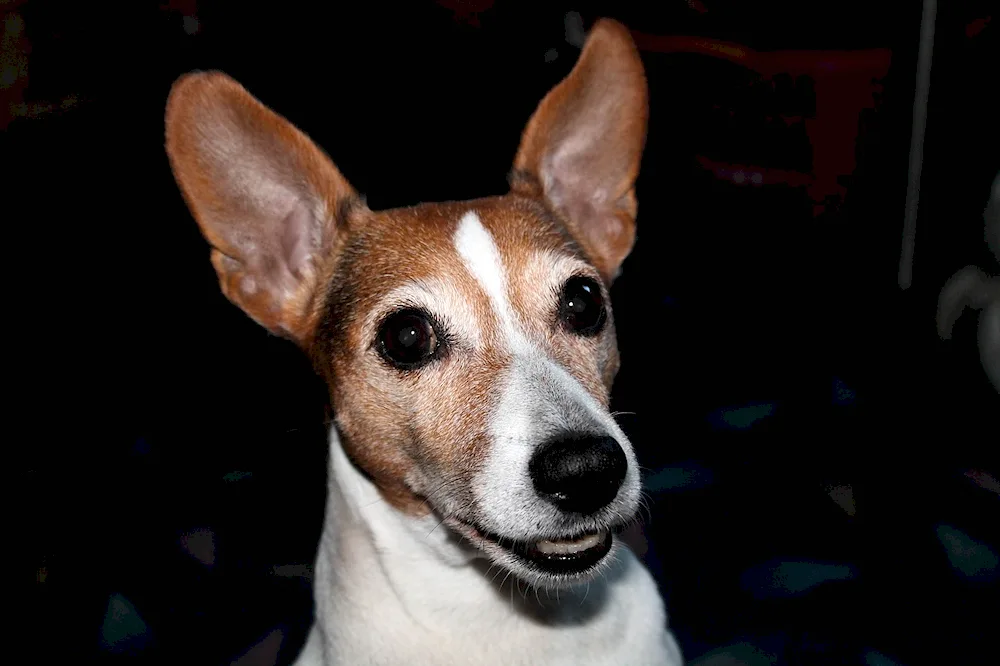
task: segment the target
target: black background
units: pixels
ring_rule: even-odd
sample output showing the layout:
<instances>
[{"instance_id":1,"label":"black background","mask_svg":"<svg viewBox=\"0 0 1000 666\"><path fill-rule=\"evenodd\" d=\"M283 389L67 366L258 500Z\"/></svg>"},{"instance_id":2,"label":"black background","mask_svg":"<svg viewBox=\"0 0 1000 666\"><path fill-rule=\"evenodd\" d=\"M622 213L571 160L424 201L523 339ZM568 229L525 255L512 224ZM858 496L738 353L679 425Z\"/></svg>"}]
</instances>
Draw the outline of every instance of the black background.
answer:
<instances>
[{"instance_id":1,"label":"black background","mask_svg":"<svg viewBox=\"0 0 1000 666\"><path fill-rule=\"evenodd\" d=\"M43 664L57 659L228 664L268 635L274 640L242 663L273 663L289 663L302 641L311 613L309 580L279 567L310 564L320 527L325 487L324 390L293 346L265 333L221 296L202 240L175 187L163 149L163 107L172 80L190 69L222 69L317 140L374 209L503 193L521 128L545 92L570 70L578 52L563 36L566 11L615 17L643 33L700 35L739 42L760 50L890 48L893 61L878 108L864 114L858 163L844 204L816 218L799 190L739 187L711 178L695 164L694 155L738 153L757 163L780 163L781 141L754 141L760 108L743 104L744 134L722 134L711 111L741 84L739 69L705 57L643 52L651 93L650 132L640 180L639 242L613 289L623 364L613 399L653 483L646 560L662 584L672 623L688 659L704 663L787 664L987 663L996 655L998 514L998 493L971 482L970 469L997 473L999 401L978 364L974 315L963 316L950 343L935 337L936 294L950 274L970 262L997 272L982 240L982 207L998 166L996 18L972 38L965 27L990 13L989 2L939 3L913 288L897 287L920 3L742 3L707 1L703 14L682 2L545 4L434 2L387 4L191 2L8 2L2 10L20 15L31 48L25 102L73 103L9 122L0 135L7 259L12 403L7 447L16 457L8 548L18 556L19 628L10 638ZM850 571L849 577L788 594L770 571L783 561ZM181 548L182 536L198 528L212 535L214 564L204 565ZM971 546L953 535L968 534L987 567L969 576L948 557ZM742 427L728 426L719 411L749 406L768 415ZM851 486L857 511L850 515L830 498L830 486ZM184 12L198 14L197 33L184 32ZM131 618L110 612L123 597ZM124 638L115 624L143 628Z\"/></svg>"}]
</instances>

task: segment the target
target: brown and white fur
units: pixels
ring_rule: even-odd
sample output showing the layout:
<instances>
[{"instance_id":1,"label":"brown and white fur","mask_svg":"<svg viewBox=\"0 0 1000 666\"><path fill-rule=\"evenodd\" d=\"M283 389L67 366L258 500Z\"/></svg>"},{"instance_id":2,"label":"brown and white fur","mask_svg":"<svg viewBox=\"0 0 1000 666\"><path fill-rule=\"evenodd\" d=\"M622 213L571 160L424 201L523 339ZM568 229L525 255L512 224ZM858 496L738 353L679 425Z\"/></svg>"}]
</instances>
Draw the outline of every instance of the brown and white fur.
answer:
<instances>
[{"instance_id":1,"label":"brown and white fur","mask_svg":"<svg viewBox=\"0 0 1000 666\"><path fill-rule=\"evenodd\" d=\"M634 518L640 501L640 475L632 447L609 413L609 391L619 363L611 310L598 334L581 335L561 324L561 295L569 278L590 278L607 304L609 287L633 244L637 206L634 188L647 126L647 89L641 61L626 29L611 20L597 21L572 72L543 99L523 133L506 195L465 202L430 204L380 212L370 211L323 151L294 127L221 72L192 73L176 81L166 107L166 147L177 182L212 251L210 255L225 295L258 323L302 347L327 383L336 422L330 433L329 501L315 568L315 622L298 664L670 665L682 663L653 579L630 550L607 534ZM587 513L562 510L534 487L528 464L544 442L566 434L609 440L622 464L620 485L606 504ZM392 366L377 342L387 319L403 307L434 321L435 357L415 370ZM582 548L600 538L614 545L593 567L566 574L539 569L504 545L517 543Z\"/></svg>"}]
</instances>

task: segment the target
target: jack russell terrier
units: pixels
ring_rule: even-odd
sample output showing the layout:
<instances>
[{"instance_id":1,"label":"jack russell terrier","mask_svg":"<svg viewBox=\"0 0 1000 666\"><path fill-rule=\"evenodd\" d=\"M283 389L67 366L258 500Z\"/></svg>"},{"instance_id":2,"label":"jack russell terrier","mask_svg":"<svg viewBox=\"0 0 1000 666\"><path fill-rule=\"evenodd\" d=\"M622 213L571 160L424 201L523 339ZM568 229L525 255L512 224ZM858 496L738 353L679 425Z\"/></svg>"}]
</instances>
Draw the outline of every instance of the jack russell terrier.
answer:
<instances>
[{"instance_id":1,"label":"jack russell terrier","mask_svg":"<svg viewBox=\"0 0 1000 666\"><path fill-rule=\"evenodd\" d=\"M634 243L637 206L634 188L647 129L647 86L641 60L626 28L603 19L592 28L574 70L543 99L523 133L506 195L470 201L428 204L380 212L371 211L324 152L296 128L221 72L196 72L181 77L172 88L166 108L166 148L179 188L208 243L223 293L259 324L301 346L327 384L336 426L331 429L328 502L315 568L315 621L297 664L672 666L683 663L653 578L615 534L634 519L640 502L640 471L631 445L609 411L609 390L620 364L608 288Z\"/></svg>"}]
</instances>

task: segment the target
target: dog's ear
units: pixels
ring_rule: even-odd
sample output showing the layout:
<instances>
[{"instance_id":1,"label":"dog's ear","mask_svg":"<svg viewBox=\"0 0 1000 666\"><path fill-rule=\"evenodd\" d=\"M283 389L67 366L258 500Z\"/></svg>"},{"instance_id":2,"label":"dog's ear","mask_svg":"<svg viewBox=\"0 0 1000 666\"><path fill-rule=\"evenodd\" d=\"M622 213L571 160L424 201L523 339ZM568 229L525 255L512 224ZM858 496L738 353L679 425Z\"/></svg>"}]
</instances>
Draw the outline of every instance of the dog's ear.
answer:
<instances>
[{"instance_id":1,"label":"dog's ear","mask_svg":"<svg viewBox=\"0 0 1000 666\"><path fill-rule=\"evenodd\" d=\"M512 190L522 194L544 197L552 208L561 215L608 280L614 279L634 242L637 205L634 187L645 141L648 113L647 85L640 57L627 29L616 21L601 19L592 27L578 61L570 74L543 99L524 130L511 178Z\"/></svg>"},{"instance_id":2,"label":"dog's ear","mask_svg":"<svg viewBox=\"0 0 1000 666\"><path fill-rule=\"evenodd\" d=\"M263 105L235 81L218 71L187 74L176 81L168 98L166 113L166 148L174 175L189 207L212 248L211 257L225 295L260 324L276 334L305 345L316 309L317 284L323 263L335 241L338 211L356 197L352 188L321 149L291 123Z\"/></svg>"}]
</instances>

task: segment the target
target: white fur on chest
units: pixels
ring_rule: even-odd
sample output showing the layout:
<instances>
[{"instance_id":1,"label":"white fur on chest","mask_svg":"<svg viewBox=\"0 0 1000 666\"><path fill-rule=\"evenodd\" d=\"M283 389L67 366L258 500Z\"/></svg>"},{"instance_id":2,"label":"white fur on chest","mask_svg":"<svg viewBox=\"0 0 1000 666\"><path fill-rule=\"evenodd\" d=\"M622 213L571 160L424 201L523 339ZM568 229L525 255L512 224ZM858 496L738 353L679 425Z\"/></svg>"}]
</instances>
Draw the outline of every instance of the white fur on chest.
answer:
<instances>
[{"instance_id":1,"label":"white fur on chest","mask_svg":"<svg viewBox=\"0 0 1000 666\"><path fill-rule=\"evenodd\" d=\"M302 666L325 664L481 665L674 666L682 663L675 641L666 628L666 614L652 577L626 547L615 549L616 563L607 574L576 590L531 591L509 579L501 585L506 572L491 570L432 516L418 520L401 514L385 503L372 484L350 464L334 433L331 444L330 498L315 570L316 620L306 647L296 663Z\"/></svg>"}]
</instances>

